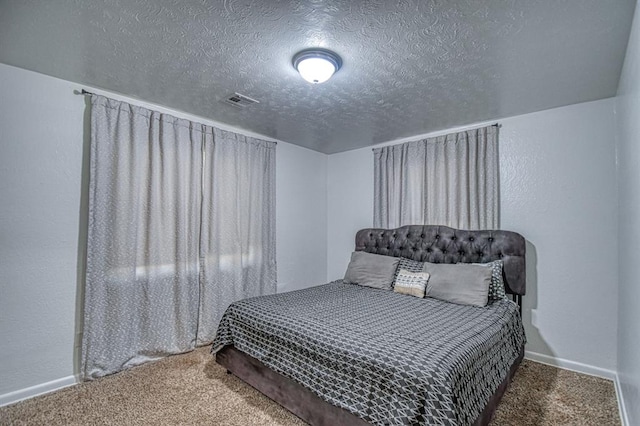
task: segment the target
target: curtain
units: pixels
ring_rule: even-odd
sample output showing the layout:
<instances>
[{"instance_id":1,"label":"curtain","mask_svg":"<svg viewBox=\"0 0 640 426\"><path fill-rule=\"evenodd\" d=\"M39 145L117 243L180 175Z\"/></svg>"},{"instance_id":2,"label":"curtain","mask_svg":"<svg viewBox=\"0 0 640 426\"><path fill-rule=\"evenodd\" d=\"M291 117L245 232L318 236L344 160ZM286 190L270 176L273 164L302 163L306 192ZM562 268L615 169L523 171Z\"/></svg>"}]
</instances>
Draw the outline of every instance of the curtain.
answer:
<instances>
[{"instance_id":1,"label":"curtain","mask_svg":"<svg viewBox=\"0 0 640 426\"><path fill-rule=\"evenodd\" d=\"M216 129L99 96L92 96L89 214L82 361L82 374L85 379L100 377L165 355L184 352L213 339L219 318L228 304L246 294L261 294L275 289L274 234L274 144L229 136L218 142ZM235 278L218 280L215 275L223 269ZM225 261L227 253L238 253L239 260ZM251 151L259 146L269 153L261 156ZM239 286L243 291L224 287ZM253 257L257 250L266 252Z\"/></svg>"},{"instance_id":2,"label":"curtain","mask_svg":"<svg viewBox=\"0 0 640 426\"><path fill-rule=\"evenodd\" d=\"M499 222L498 126L489 126L470 130L427 139L374 149L374 227L391 228L412 224L444 225L462 229L498 229Z\"/></svg>"},{"instance_id":3,"label":"curtain","mask_svg":"<svg viewBox=\"0 0 640 426\"><path fill-rule=\"evenodd\" d=\"M213 129L213 135L208 131L205 153L204 182L219 182L213 185L204 184L203 222L208 226L203 226L201 236L202 258L202 280L198 334L198 344L208 343L213 340L222 315L231 302L245 298L276 292L275 227L275 143L262 141L219 129Z\"/></svg>"}]
</instances>

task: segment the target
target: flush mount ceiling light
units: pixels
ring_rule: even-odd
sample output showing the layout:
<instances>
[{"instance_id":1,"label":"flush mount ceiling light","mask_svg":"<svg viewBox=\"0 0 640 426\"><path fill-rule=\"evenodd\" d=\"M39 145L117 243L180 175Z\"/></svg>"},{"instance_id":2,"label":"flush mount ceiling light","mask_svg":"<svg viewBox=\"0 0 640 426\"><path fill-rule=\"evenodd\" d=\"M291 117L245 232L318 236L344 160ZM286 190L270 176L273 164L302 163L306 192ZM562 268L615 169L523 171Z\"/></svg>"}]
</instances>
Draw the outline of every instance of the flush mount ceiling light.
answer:
<instances>
[{"instance_id":1,"label":"flush mount ceiling light","mask_svg":"<svg viewBox=\"0 0 640 426\"><path fill-rule=\"evenodd\" d=\"M316 84L322 83L328 80L335 72L339 70L342 64L341 58L335 53L329 50L318 48L311 48L298 52L293 58L293 66L305 80L311 83Z\"/></svg>"}]
</instances>

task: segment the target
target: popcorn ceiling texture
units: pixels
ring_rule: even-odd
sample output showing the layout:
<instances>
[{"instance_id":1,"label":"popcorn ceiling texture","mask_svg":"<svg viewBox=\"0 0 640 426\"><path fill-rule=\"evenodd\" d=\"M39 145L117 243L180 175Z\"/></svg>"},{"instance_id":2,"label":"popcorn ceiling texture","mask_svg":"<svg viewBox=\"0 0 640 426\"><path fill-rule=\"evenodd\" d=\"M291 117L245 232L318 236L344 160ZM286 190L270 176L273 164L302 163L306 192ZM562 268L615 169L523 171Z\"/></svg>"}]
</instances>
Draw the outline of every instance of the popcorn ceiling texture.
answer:
<instances>
[{"instance_id":1,"label":"popcorn ceiling texture","mask_svg":"<svg viewBox=\"0 0 640 426\"><path fill-rule=\"evenodd\" d=\"M0 9L0 62L153 102L326 153L334 153L399 138L495 118L509 116L615 95L635 0L546 0L486 2L471 1L319 1L252 1L140 0L128 2L113 0L28 0L3 3ZM295 52L308 47L330 48L342 56L345 65L328 83L316 86L304 82L290 64ZM262 102L240 111L220 102L235 90Z\"/></svg>"}]
</instances>

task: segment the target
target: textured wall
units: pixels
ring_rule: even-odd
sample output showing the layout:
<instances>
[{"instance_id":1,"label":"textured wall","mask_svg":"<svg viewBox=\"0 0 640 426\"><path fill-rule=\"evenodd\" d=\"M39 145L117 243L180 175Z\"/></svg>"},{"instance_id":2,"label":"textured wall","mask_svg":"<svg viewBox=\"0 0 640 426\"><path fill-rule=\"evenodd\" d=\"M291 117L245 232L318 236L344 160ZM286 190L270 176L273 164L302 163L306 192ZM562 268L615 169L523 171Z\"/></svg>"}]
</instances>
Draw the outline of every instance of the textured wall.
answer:
<instances>
[{"instance_id":1,"label":"textured wall","mask_svg":"<svg viewBox=\"0 0 640 426\"><path fill-rule=\"evenodd\" d=\"M523 317L529 341L526 350L586 365L588 370L609 376L616 365L617 287L616 204L613 99L608 99L498 120L503 126L500 133L501 203L502 228L519 232L527 239L527 294L524 298ZM329 156L328 217L328 279L343 277L353 247L355 230L372 226L373 185L373 157L370 147ZM537 310L537 327L531 324L531 309Z\"/></svg>"},{"instance_id":2,"label":"textured wall","mask_svg":"<svg viewBox=\"0 0 640 426\"><path fill-rule=\"evenodd\" d=\"M640 299L640 228L640 7L636 6L635 16L616 102L618 163L619 219L619 272L620 276L618 322L618 374L622 396L628 419L628 425L640 425L640 310L638 306Z\"/></svg>"},{"instance_id":3,"label":"textured wall","mask_svg":"<svg viewBox=\"0 0 640 426\"><path fill-rule=\"evenodd\" d=\"M76 290L78 286L78 263L83 255L79 251L79 235L83 235L86 224L81 223L81 196L85 98L72 93L80 85L0 64L0 204L0 343L0 404L6 393L70 376L74 373L74 345L76 322ZM326 155L279 141L277 149L276 190L277 252L279 291L326 282ZM214 125L219 124L112 94L116 98L185 118Z\"/></svg>"}]
</instances>

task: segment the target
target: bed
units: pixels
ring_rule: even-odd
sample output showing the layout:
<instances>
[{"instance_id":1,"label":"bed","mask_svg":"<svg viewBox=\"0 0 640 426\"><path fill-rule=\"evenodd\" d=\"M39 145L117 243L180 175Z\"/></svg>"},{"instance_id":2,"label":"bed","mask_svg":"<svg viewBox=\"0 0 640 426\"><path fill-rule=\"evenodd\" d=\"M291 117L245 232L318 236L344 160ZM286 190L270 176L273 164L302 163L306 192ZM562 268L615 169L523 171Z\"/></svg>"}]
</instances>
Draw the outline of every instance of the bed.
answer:
<instances>
[{"instance_id":1,"label":"bed","mask_svg":"<svg viewBox=\"0 0 640 426\"><path fill-rule=\"evenodd\" d=\"M362 229L356 235L355 250L431 263L484 263L502 259L505 290L515 300L496 300L483 308L450 303L429 298L421 299L392 292L337 281L303 290L242 300L231 305L223 316L212 349L218 362L234 374L309 423L315 425L404 424L488 425L507 386L523 357L525 338L519 312L521 299L525 292L525 241L519 234L507 231L466 231L440 226L411 225L395 229Z\"/></svg>"}]
</instances>

